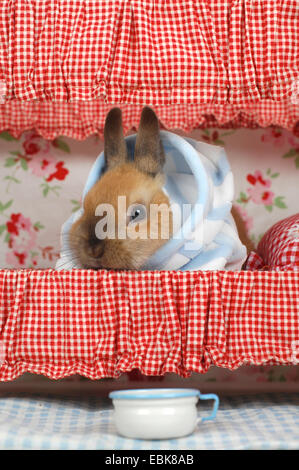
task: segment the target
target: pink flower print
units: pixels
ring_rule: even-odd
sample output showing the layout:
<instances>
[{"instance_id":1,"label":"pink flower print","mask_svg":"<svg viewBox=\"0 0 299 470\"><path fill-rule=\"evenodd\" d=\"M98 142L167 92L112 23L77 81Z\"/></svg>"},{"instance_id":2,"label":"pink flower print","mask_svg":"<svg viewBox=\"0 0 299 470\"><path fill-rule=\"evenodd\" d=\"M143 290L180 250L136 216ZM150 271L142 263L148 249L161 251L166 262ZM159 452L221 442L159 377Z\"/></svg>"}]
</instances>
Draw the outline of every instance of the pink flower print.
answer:
<instances>
[{"instance_id":1,"label":"pink flower print","mask_svg":"<svg viewBox=\"0 0 299 470\"><path fill-rule=\"evenodd\" d=\"M259 183L252 188L248 188L248 193L251 197L251 199L254 203L258 204L262 204L266 206L269 206L273 204L274 198L274 193L271 191L265 191L265 188Z\"/></svg>"},{"instance_id":2,"label":"pink flower print","mask_svg":"<svg viewBox=\"0 0 299 470\"><path fill-rule=\"evenodd\" d=\"M33 255L31 261L33 266L36 267L37 267L38 261L38 255Z\"/></svg>"},{"instance_id":3,"label":"pink flower print","mask_svg":"<svg viewBox=\"0 0 299 470\"><path fill-rule=\"evenodd\" d=\"M49 182L55 179L62 181L65 179L69 172L69 170L64 167L64 163L65 162L61 161L56 164L55 171L52 173L50 175L47 179L47 182Z\"/></svg>"},{"instance_id":4,"label":"pink flower print","mask_svg":"<svg viewBox=\"0 0 299 470\"><path fill-rule=\"evenodd\" d=\"M253 175L251 174L247 174L247 181L253 186L249 188L248 187L247 191L250 196L252 201L257 204L262 204L266 206L273 204L274 197L274 193L266 188L271 187L271 179L264 179L261 172L257 170Z\"/></svg>"},{"instance_id":5,"label":"pink flower print","mask_svg":"<svg viewBox=\"0 0 299 470\"><path fill-rule=\"evenodd\" d=\"M16 214L11 214L10 219L7 223L7 230L11 235L15 235L18 236L19 234L19 229L29 230L32 226L31 222L29 218L26 218L20 213Z\"/></svg>"},{"instance_id":6,"label":"pink flower print","mask_svg":"<svg viewBox=\"0 0 299 470\"><path fill-rule=\"evenodd\" d=\"M265 186L266 187L270 187L271 185L271 180L269 179L264 179L261 172L258 170L256 170L254 174L248 174L247 176L247 180L250 184L254 185L257 183L259 183Z\"/></svg>"},{"instance_id":7,"label":"pink flower print","mask_svg":"<svg viewBox=\"0 0 299 470\"><path fill-rule=\"evenodd\" d=\"M12 214L9 222L7 222L7 229L10 234L9 247L13 249L17 253L26 253L34 247L36 243L37 234L29 218L25 218L22 214Z\"/></svg>"},{"instance_id":8,"label":"pink flower print","mask_svg":"<svg viewBox=\"0 0 299 470\"><path fill-rule=\"evenodd\" d=\"M27 258L27 253L18 253L20 252L9 250L6 255L6 260L7 264L15 268L24 268Z\"/></svg>"},{"instance_id":9,"label":"pink flower print","mask_svg":"<svg viewBox=\"0 0 299 470\"><path fill-rule=\"evenodd\" d=\"M17 214L11 214L10 220L6 223L8 233L18 235L18 224L21 214L19 213Z\"/></svg>"},{"instance_id":10,"label":"pink flower print","mask_svg":"<svg viewBox=\"0 0 299 470\"><path fill-rule=\"evenodd\" d=\"M34 131L30 131L26 133L25 134L25 138L22 144L26 155L31 155L29 156L35 155L40 152L43 151L44 154L49 152L50 146L50 142L44 139L38 134Z\"/></svg>"},{"instance_id":11,"label":"pink flower print","mask_svg":"<svg viewBox=\"0 0 299 470\"><path fill-rule=\"evenodd\" d=\"M55 158L49 154L45 155L39 154L40 155L33 156L31 160L28 162L28 166L34 175L38 177L48 178L49 176L55 172L56 168L56 164L57 162Z\"/></svg>"},{"instance_id":12,"label":"pink flower print","mask_svg":"<svg viewBox=\"0 0 299 470\"><path fill-rule=\"evenodd\" d=\"M20 229L19 231L19 235L17 236L11 236L10 243L10 247L14 250L18 252L24 252L26 253L34 248L36 244L37 234L35 230L33 229L28 230L24 229Z\"/></svg>"},{"instance_id":13,"label":"pink flower print","mask_svg":"<svg viewBox=\"0 0 299 470\"><path fill-rule=\"evenodd\" d=\"M262 136L261 139L264 142L268 143L272 143L274 146L279 147L283 146L286 142L289 135L289 133L285 130L281 128L273 126L274 127L269 127Z\"/></svg>"},{"instance_id":14,"label":"pink flower print","mask_svg":"<svg viewBox=\"0 0 299 470\"><path fill-rule=\"evenodd\" d=\"M295 135L290 135L289 139L288 140L288 141L292 148L294 148L299 154L299 139L294 136Z\"/></svg>"},{"instance_id":15,"label":"pink flower print","mask_svg":"<svg viewBox=\"0 0 299 470\"><path fill-rule=\"evenodd\" d=\"M28 231L32 228L32 224L30 218L25 218L21 213L19 216L18 223L17 223L20 229L26 230Z\"/></svg>"}]
</instances>

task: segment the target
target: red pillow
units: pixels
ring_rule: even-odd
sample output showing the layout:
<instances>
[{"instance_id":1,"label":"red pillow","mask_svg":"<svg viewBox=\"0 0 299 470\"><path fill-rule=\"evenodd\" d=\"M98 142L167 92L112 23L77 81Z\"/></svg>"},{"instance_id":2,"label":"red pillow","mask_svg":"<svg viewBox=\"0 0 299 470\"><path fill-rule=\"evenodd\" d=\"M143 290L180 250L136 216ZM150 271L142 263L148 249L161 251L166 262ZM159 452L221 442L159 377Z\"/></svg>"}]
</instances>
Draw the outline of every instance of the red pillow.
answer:
<instances>
[{"instance_id":1,"label":"red pillow","mask_svg":"<svg viewBox=\"0 0 299 470\"><path fill-rule=\"evenodd\" d=\"M299 270L299 213L280 221L271 227L265 234L259 243L256 252L251 252L246 262L245 270Z\"/></svg>"}]
</instances>

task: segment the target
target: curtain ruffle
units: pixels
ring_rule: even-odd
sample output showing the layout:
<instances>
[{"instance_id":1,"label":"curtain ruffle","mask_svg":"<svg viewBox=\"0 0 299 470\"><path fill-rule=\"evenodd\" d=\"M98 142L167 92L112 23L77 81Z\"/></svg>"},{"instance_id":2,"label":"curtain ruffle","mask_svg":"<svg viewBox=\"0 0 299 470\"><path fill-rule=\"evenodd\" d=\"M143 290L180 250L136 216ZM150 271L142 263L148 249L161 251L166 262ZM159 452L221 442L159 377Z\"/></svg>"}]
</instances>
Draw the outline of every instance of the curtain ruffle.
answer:
<instances>
[{"instance_id":1,"label":"curtain ruffle","mask_svg":"<svg viewBox=\"0 0 299 470\"><path fill-rule=\"evenodd\" d=\"M221 123L225 114L225 121L243 124L249 120L256 125L275 124L294 127L294 105L298 104L298 0L224 0L220 5L219 0L169 0L119 0L112 2L108 0L53 0L49 2L3 0L0 18L0 80L3 100L62 102L91 101L140 105L147 103L155 106L178 105L201 105L208 108L216 121ZM197 120L201 122L206 119L203 110L197 114ZM183 112L178 128L185 127ZM81 128L81 136L87 131ZM274 111L268 111L273 104Z\"/></svg>"},{"instance_id":2,"label":"curtain ruffle","mask_svg":"<svg viewBox=\"0 0 299 470\"><path fill-rule=\"evenodd\" d=\"M114 377L137 368L145 375L163 375L170 372L186 377L193 372L204 373L213 365L234 370L243 364L286 364L299 363L299 325L298 321L299 299L298 288L299 272L128 272L84 271L25 270L17 271L1 270L0 278L0 381L11 381L25 372L43 374L53 379L58 379L75 373L94 379Z\"/></svg>"},{"instance_id":3,"label":"curtain ruffle","mask_svg":"<svg viewBox=\"0 0 299 470\"><path fill-rule=\"evenodd\" d=\"M0 132L8 131L15 137L19 137L24 130L34 129L46 139L53 139L59 136L64 135L79 140L83 140L94 133L103 137L104 124L107 112L112 107L100 101L69 103L37 102L29 102L9 101L0 106ZM241 109L232 105L185 105L153 106L160 120L162 128L170 130L181 130L188 133L195 129L211 127L228 128L237 128L244 127L248 128L265 127L272 125L276 125L289 130L299 136L298 115L298 105L291 105L287 102L280 102L265 101L249 105ZM142 108L140 105L119 105L123 111L123 121L125 133L137 129Z\"/></svg>"}]
</instances>

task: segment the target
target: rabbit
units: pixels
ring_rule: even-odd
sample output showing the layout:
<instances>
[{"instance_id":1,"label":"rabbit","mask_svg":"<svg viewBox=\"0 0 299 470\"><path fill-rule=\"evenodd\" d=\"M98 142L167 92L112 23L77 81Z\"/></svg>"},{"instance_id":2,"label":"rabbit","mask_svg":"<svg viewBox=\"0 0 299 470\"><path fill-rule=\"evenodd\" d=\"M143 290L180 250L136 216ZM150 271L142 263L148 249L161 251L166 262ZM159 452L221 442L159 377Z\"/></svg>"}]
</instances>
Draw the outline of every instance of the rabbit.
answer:
<instances>
[{"instance_id":1,"label":"rabbit","mask_svg":"<svg viewBox=\"0 0 299 470\"><path fill-rule=\"evenodd\" d=\"M135 150L133 159L129 157L128 151L123 132L121 111L118 107L111 109L106 118L104 130L104 147L105 169L101 176L84 198L83 213L72 225L69 234L69 247L74 263L82 268L89 269L124 270L135 270L144 269L148 261L165 243L171 239L174 232L174 217L171 204L164 187L165 179L163 172L165 161L165 155L160 135L158 118L153 110L145 106L142 111L140 122L136 138ZM246 233L244 222L233 206L232 213L240 241L247 249L247 254L252 250L252 244ZM156 218L152 217L151 208L155 205L160 208ZM107 208L113 208L112 214L104 211L98 212L98 207ZM125 198L125 205L119 206L119 198ZM99 226L102 230L100 236L98 230Z\"/></svg>"},{"instance_id":2,"label":"rabbit","mask_svg":"<svg viewBox=\"0 0 299 470\"><path fill-rule=\"evenodd\" d=\"M104 147L105 169L104 173L87 194L84 199L82 216L72 225L69 235L69 245L73 256L82 267L88 269L137 270L141 268L151 256L172 237L172 216L169 199L163 190L164 179L163 174L163 167L165 163L165 156L159 133L159 121L154 111L148 107L143 107L136 140L135 151L133 160L129 158L128 152L123 132L121 111L118 107L111 109L106 118L104 129ZM102 204L108 204L115 210L115 217L112 222L115 226L115 233L109 234L107 228L106 237L98 238L96 231L97 224L103 219L96 215L97 207ZM163 209L156 219L154 226L150 222L150 204L157 204ZM123 219L127 236L119 238L118 233L119 216ZM126 197L126 207L120 215L118 205L119 196ZM105 220L106 229L110 219L108 215ZM149 236L149 229L154 232L155 236Z\"/></svg>"}]
</instances>

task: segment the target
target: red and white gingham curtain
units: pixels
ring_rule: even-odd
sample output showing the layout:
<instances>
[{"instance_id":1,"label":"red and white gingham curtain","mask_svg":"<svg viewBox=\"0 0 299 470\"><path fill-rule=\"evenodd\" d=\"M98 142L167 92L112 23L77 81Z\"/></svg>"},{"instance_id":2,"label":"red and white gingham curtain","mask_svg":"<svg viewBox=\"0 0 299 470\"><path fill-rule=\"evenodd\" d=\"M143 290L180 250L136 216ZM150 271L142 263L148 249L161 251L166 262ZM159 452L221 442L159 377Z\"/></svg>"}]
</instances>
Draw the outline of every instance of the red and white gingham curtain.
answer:
<instances>
[{"instance_id":1,"label":"red and white gingham curtain","mask_svg":"<svg viewBox=\"0 0 299 470\"><path fill-rule=\"evenodd\" d=\"M62 133L80 139L95 132L101 133L107 107L118 102L126 107L126 129L134 127L142 105L146 103L154 106L165 128L179 128L189 131L197 127L216 125L227 127L280 125L294 131L298 118L299 81L298 70L298 22L299 8L297 0L185 0L85 0L15 1L5 0L1 2L0 21L0 101L0 130L9 129L14 135L34 126L48 139Z\"/></svg>"},{"instance_id":2,"label":"red and white gingham curtain","mask_svg":"<svg viewBox=\"0 0 299 470\"><path fill-rule=\"evenodd\" d=\"M81 270L59 272L52 270L23 270L17 271L1 270L0 275L0 381L12 380L25 372L32 372L56 379L75 374L80 374L90 378L117 377L122 373L138 368L143 374L160 376L171 371L186 378L191 372L204 373L213 365L234 370L243 364L299 364L299 325L298 321L299 299L299 272L213 272L116 272Z\"/></svg>"}]
</instances>

